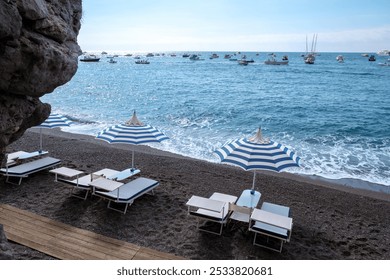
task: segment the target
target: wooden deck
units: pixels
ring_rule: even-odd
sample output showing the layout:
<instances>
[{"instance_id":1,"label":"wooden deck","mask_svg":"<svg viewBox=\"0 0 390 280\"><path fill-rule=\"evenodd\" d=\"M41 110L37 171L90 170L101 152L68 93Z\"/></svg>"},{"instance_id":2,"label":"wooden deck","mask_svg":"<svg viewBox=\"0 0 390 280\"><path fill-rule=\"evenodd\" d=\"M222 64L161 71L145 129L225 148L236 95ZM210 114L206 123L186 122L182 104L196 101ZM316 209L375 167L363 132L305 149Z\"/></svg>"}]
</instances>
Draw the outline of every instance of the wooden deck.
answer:
<instances>
[{"instance_id":1,"label":"wooden deck","mask_svg":"<svg viewBox=\"0 0 390 280\"><path fill-rule=\"evenodd\" d=\"M180 257L146 248L123 241L111 238L85 230L67 225L27 211L19 209L9 205L4 204L0 204L0 224L3 224L5 233L8 239L12 241L29 247L58 259L73 260L155 260L162 260L183 259Z\"/></svg>"}]
</instances>

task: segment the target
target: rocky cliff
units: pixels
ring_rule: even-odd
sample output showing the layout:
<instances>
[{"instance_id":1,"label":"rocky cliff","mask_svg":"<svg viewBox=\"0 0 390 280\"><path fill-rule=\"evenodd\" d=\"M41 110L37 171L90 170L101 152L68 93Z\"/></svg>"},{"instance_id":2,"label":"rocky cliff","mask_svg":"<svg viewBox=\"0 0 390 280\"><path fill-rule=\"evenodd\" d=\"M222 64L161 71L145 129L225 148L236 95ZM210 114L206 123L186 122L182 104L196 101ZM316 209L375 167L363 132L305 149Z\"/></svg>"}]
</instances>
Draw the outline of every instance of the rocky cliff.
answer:
<instances>
[{"instance_id":1,"label":"rocky cliff","mask_svg":"<svg viewBox=\"0 0 390 280\"><path fill-rule=\"evenodd\" d=\"M22 136L26 129L41 123L49 116L51 109L50 105L42 103L39 99L43 95L51 92L57 87L69 81L77 70L78 57L81 51L77 43L77 37L80 27L80 22L82 14L81 0L0 0L0 163L3 159L6 145Z\"/></svg>"}]
</instances>

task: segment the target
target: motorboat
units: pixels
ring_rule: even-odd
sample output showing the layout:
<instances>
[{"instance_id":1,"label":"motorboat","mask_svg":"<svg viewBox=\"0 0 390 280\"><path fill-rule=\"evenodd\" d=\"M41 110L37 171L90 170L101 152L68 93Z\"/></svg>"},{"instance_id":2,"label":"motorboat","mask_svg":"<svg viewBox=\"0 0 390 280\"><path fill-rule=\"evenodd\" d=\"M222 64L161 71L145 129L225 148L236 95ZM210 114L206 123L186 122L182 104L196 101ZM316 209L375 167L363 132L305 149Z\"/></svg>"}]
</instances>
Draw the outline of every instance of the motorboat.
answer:
<instances>
[{"instance_id":1,"label":"motorboat","mask_svg":"<svg viewBox=\"0 0 390 280\"><path fill-rule=\"evenodd\" d=\"M248 65L248 61L244 59L240 59L242 60L238 60L238 64L240 65L247 66Z\"/></svg>"},{"instance_id":2,"label":"motorboat","mask_svg":"<svg viewBox=\"0 0 390 280\"><path fill-rule=\"evenodd\" d=\"M136 60L135 63L138 64L149 64L151 63L147 60L139 59L141 60Z\"/></svg>"},{"instance_id":3,"label":"motorboat","mask_svg":"<svg viewBox=\"0 0 390 280\"><path fill-rule=\"evenodd\" d=\"M376 53L380 56L390 56L390 51L388 50L382 50Z\"/></svg>"},{"instance_id":4,"label":"motorboat","mask_svg":"<svg viewBox=\"0 0 390 280\"><path fill-rule=\"evenodd\" d=\"M80 59L80 61L85 62L99 62L100 58L95 55L91 55L93 54L89 55L84 55L84 57Z\"/></svg>"},{"instance_id":5,"label":"motorboat","mask_svg":"<svg viewBox=\"0 0 390 280\"><path fill-rule=\"evenodd\" d=\"M215 53L214 53L210 56L210 60L211 59L219 58L219 56Z\"/></svg>"},{"instance_id":6,"label":"motorboat","mask_svg":"<svg viewBox=\"0 0 390 280\"><path fill-rule=\"evenodd\" d=\"M193 61L198 61L203 60L205 59L201 59L199 55L193 54L188 58Z\"/></svg>"},{"instance_id":7,"label":"motorboat","mask_svg":"<svg viewBox=\"0 0 390 280\"><path fill-rule=\"evenodd\" d=\"M315 55L310 53L310 54L305 55L304 58L304 62L307 64L314 64L315 60Z\"/></svg>"},{"instance_id":8,"label":"motorboat","mask_svg":"<svg viewBox=\"0 0 390 280\"><path fill-rule=\"evenodd\" d=\"M317 38L317 34L314 34L313 37L312 42L311 49L310 53L308 50L307 37L306 35L306 52L304 56L303 56L305 64L314 64L316 55L316 50Z\"/></svg>"},{"instance_id":9,"label":"motorboat","mask_svg":"<svg viewBox=\"0 0 390 280\"><path fill-rule=\"evenodd\" d=\"M224 59L230 59L231 57L231 55L229 54L225 54L224 57Z\"/></svg>"},{"instance_id":10,"label":"motorboat","mask_svg":"<svg viewBox=\"0 0 390 280\"><path fill-rule=\"evenodd\" d=\"M376 61L376 59L374 55L370 55L370 58L369 56L368 61L372 61L370 62Z\"/></svg>"},{"instance_id":11,"label":"motorboat","mask_svg":"<svg viewBox=\"0 0 390 280\"><path fill-rule=\"evenodd\" d=\"M186 53L181 56L184 58L186 58L191 57L189 56L191 55Z\"/></svg>"},{"instance_id":12,"label":"motorboat","mask_svg":"<svg viewBox=\"0 0 390 280\"><path fill-rule=\"evenodd\" d=\"M344 57L342 55L338 55L336 58L336 59L339 63L343 63L344 61Z\"/></svg>"},{"instance_id":13,"label":"motorboat","mask_svg":"<svg viewBox=\"0 0 390 280\"><path fill-rule=\"evenodd\" d=\"M379 66L390 66L390 58L385 62L378 63Z\"/></svg>"},{"instance_id":14,"label":"motorboat","mask_svg":"<svg viewBox=\"0 0 390 280\"><path fill-rule=\"evenodd\" d=\"M116 59L115 61L114 58L110 58L108 62L111 63L117 63Z\"/></svg>"},{"instance_id":15,"label":"motorboat","mask_svg":"<svg viewBox=\"0 0 390 280\"><path fill-rule=\"evenodd\" d=\"M282 60L280 61L276 60L276 55L272 53L268 55L268 59L265 61L263 62L267 65L286 65L290 62L287 60Z\"/></svg>"}]
</instances>

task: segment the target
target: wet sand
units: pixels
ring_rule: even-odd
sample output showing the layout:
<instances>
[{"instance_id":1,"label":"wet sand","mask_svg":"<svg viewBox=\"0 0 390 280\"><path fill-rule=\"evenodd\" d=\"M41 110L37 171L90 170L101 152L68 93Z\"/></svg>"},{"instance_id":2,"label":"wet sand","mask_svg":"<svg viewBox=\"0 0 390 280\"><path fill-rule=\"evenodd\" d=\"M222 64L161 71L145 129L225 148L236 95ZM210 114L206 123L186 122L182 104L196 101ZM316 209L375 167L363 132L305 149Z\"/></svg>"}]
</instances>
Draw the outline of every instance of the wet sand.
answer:
<instances>
[{"instance_id":1,"label":"wet sand","mask_svg":"<svg viewBox=\"0 0 390 280\"><path fill-rule=\"evenodd\" d=\"M6 203L67 224L101 234L190 259L297 259L301 260L318 259L390 259L390 194L353 189L318 180L284 173L280 174L259 172L257 177L256 188L262 195L259 206L265 201L290 207L293 220L292 240L284 245L282 254L252 245L253 233L242 230L233 229L229 225L224 230L221 237L198 231L196 227L196 219L187 214L186 202L193 195L208 197L215 192L219 192L239 196L242 191L251 187L253 174L234 167L192 159L143 146L121 145L113 145L97 140L90 136L72 134L50 129L44 131L44 149L49 150L49 155L62 160L62 165L90 173L106 167L118 170L128 168L131 163L131 149L135 149L135 163L137 168L141 169L141 176L151 178L160 182L153 196L145 195L135 200L125 215L107 209L107 202L91 195L86 201L70 196L70 189L54 181L54 175L47 172L36 173L23 180L22 186L6 184L4 178L0 178L0 203ZM19 140L8 147L7 152L20 150L33 151L39 147L39 135L36 130L30 130ZM13 243L15 257L19 259L51 259L50 257Z\"/></svg>"}]
</instances>

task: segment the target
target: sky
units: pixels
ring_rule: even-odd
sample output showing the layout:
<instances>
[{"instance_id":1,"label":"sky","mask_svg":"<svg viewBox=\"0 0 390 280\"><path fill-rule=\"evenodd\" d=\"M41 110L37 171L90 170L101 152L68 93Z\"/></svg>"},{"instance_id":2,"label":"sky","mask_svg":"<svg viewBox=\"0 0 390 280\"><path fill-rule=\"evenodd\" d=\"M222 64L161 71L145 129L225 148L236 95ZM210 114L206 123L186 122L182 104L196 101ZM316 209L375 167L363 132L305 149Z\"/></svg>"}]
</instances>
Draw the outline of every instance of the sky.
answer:
<instances>
[{"instance_id":1,"label":"sky","mask_svg":"<svg viewBox=\"0 0 390 280\"><path fill-rule=\"evenodd\" d=\"M82 26L78 38L78 42L83 51L131 52L205 51L237 51L304 52L306 48L306 36L310 47L313 34L318 34L316 52L377 52L384 49L390 49L390 0L384 0L273 0L106 0L83 0Z\"/></svg>"}]
</instances>

